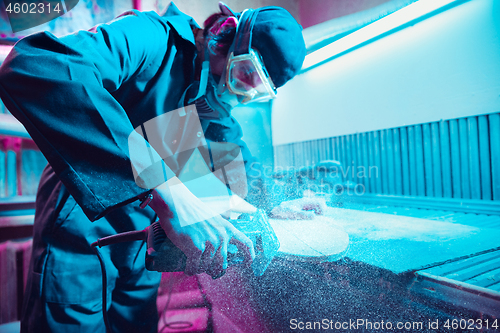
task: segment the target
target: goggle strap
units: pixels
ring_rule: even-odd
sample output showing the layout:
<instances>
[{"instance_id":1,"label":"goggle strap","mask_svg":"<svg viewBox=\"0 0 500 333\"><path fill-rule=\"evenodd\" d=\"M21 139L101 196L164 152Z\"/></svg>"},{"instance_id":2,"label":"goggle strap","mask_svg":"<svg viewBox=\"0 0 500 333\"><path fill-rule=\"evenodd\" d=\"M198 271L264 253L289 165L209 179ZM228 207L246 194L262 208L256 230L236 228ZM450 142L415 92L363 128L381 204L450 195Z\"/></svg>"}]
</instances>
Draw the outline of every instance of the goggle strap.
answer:
<instances>
[{"instance_id":1,"label":"goggle strap","mask_svg":"<svg viewBox=\"0 0 500 333\"><path fill-rule=\"evenodd\" d=\"M241 15L237 29L234 46L234 55L236 56L249 53L251 45L253 27L255 23L258 11L251 9L246 9Z\"/></svg>"}]
</instances>

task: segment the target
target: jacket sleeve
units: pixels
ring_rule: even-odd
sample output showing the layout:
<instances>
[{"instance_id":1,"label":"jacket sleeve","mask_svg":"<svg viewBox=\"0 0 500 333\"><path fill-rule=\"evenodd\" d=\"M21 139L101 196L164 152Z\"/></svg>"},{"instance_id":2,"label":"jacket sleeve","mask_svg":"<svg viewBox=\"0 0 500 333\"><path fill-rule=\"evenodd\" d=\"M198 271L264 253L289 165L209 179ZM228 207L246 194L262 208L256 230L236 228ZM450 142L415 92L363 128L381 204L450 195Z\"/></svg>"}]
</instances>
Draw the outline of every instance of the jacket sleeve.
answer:
<instances>
[{"instance_id":1,"label":"jacket sleeve","mask_svg":"<svg viewBox=\"0 0 500 333\"><path fill-rule=\"evenodd\" d=\"M146 191L135 183L130 160L128 140L134 129L124 109L111 94L124 82L139 74L155 61L161 61L166 50L169 27L155 14L132 11L107 24L100 25L91 31L82 31L59 38L47 32L36 33L21 40L17 43L0 68L0 96L12 114L21 121L56 173L90 220L94 221L112 209L135 200ZM144 159L148 158L149 151L143 151ZM146 145L138 142L139 147Z\"/></svg>"}]
</instances>

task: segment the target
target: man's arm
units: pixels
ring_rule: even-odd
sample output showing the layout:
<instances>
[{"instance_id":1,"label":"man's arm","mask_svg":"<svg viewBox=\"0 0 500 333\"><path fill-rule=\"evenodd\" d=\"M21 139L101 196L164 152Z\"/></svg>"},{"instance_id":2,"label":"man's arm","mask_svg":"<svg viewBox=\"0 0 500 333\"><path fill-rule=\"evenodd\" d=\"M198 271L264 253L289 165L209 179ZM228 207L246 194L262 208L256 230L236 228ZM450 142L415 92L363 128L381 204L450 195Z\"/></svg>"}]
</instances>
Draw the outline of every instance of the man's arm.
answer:
<instances>
[{"instance_id":1,"label":"man's arm","mask_svg":"<svg viewBox=\"0 0 500 333\"><path fill-rule=\"evenodd\" d=\"M159 16L134 11L107 24L100 25L93 32L82 31L59 38L47 32L34 34L19 41L0 68L0 96L13 115L22 122L59 177L82 208L90 220L96 220L114 207L133 201L146 190L136 185L133 177L129 155L128 137L134 130L123 107L110 94L119 88L121 84L139 73L156 61L161 61L166 51L169 27Z\"/></svg>"}]
</instances>

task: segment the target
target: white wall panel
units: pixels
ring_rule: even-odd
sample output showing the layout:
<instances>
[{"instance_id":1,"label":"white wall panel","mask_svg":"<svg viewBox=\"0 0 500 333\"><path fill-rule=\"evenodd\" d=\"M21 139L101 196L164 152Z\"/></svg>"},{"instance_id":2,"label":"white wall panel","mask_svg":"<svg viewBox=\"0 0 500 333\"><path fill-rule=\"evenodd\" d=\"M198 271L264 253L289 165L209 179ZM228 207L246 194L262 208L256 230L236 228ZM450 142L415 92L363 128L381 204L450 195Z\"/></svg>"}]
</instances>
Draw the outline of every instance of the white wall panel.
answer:
<instances>
[{"instance_id":1,"label":"white wall panel","mask_svg":"<svg viewBox=\"0 0 500 333\"><path fill-rule=\"evenodd\" d=\"M347 53L299 75L278 91L278 98L273 105L272 125L273 145L277 145L397 127L463 117L492 113L500 111L500 0L471 0L406 28Z\"/></svg>"}]
</instances>

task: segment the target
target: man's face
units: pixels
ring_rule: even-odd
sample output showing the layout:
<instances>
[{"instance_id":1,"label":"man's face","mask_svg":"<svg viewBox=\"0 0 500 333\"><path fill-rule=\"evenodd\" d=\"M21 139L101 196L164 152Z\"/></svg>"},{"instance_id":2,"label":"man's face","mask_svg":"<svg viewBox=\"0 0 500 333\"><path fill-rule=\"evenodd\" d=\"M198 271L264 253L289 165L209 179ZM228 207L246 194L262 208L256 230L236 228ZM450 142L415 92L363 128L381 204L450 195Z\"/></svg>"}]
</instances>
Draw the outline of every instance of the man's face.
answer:
<instances>
[{"instance_id":1,"label":"man's face","mask_svg":"<svg viewBox=\"0 0 500 333\"><path fill-rule=\"evenodd\" d=\"M210 53L209 57L210 65L210 69L213 75L220 76L222 76L222 74L226 65L227 59L227 57L219 54L214 54Z\"/></svg>"}]
</instances>

